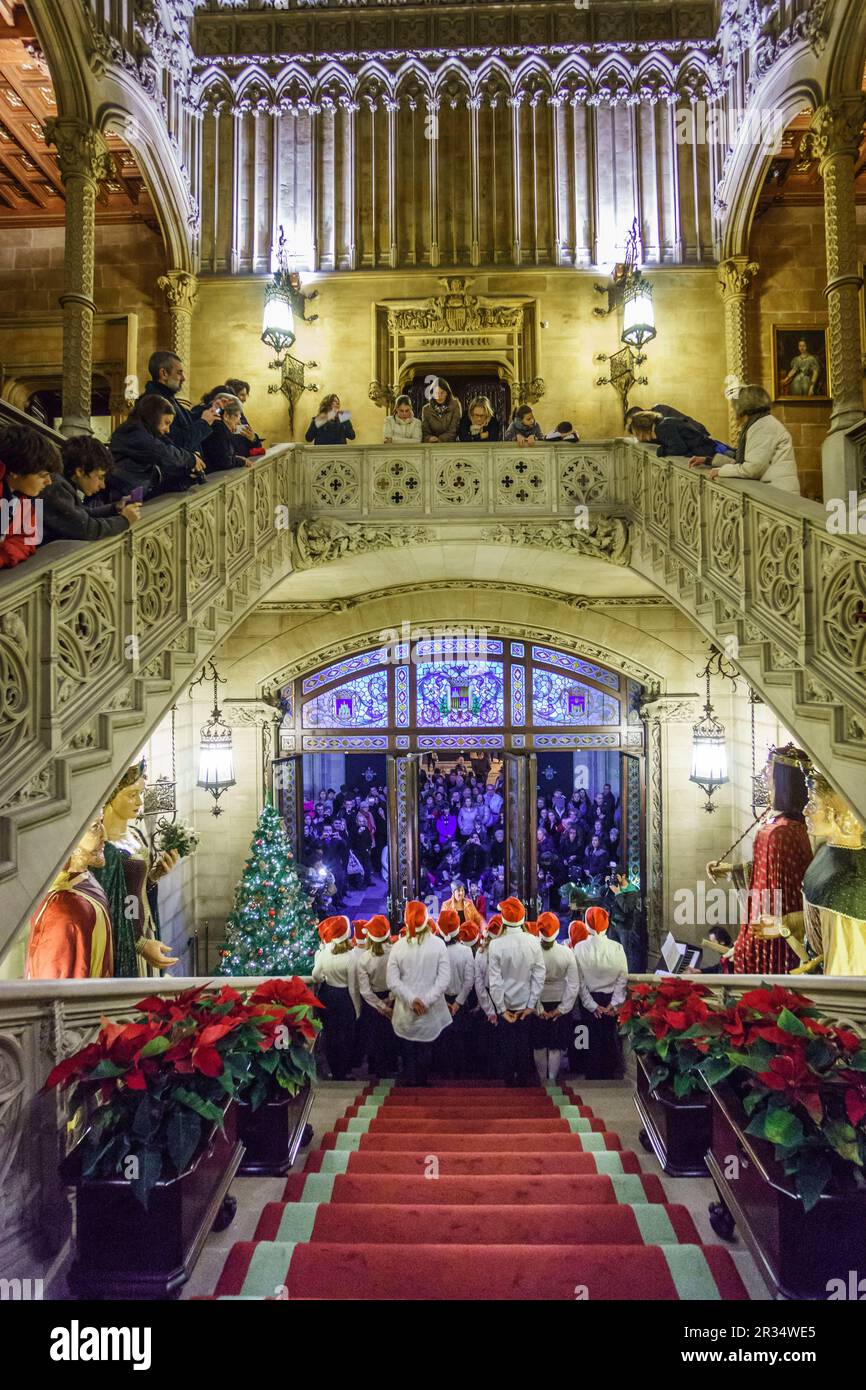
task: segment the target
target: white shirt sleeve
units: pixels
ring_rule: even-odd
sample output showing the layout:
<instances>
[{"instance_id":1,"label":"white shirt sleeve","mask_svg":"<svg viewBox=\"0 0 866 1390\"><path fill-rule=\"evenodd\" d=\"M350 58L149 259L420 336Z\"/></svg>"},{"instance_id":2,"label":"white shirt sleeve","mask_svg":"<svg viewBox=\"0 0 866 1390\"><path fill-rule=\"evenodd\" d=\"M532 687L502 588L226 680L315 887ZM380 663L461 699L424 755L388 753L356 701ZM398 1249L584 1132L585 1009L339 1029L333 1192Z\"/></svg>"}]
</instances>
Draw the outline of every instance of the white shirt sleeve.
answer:
<instances>
[{"instance_id":1,"label":"white shirt sleeve","mask_svg":"<svg viewBox=\"0 0 866 1390\"><path fill-rule=\"evenodd\" d=\"M627 991L628 971L627 960L623 951L623 959L622 968L617 976L612 993L611 1006L617 1008L625 1002Z\"/></svg>"},{"instance_id":2,"label":"white shirt sleeve","mask_svg":"<svg viewBox=\"0 0 866 1390\"><path fill-rule=\"evenodd\" d=\"M479 1004L485 1014L489 1017L495 1016L495 1010L487 988L487 952L479 951L474 960L474 984Z\"/></svg>"},{"instance_id":3,"label":"white shirt sleeve","mask_svg":"<svg viewBox=\"0 0 866 1390\"><path fill-rule=\"evenodd\" d=\"M422 998L422 1002L429 1008L442 996L444 996L450 984L451 973L450 966L447 956L447 948L441 943L441 951L437 951L437 969L435 978L431 987Z\"/></svg>"},{"instance_id":4,"label":"white shirt sleeve","mask_svg":"<svg viewBox=\"0 0 866 1390\"><path fill-rule=\"evenodd\" d=\"M385 417L383 432L383 438L384 442L392 442L394 435L394 417L390 414Z\"/></svg>"},{"instance_id":5,"label":"white shirt sleeve","mask_svg":"<svg viewBox=\"0 0 866 1390\"><path fill-rule=\"evenodd\" d=\"M463 977L463 983L461 988L456 997L456 1001L461 1007L465 1004L474 985L474 959L470 949L464 962Z\"/></svg>"},{"instance_id":6,"label":"white shirt sleeve","mask_svg":"<svg viewBox=\"0 0 866 1390\"><path fill-rule=\"evenodd\" d=\"M592 997L586 982L585 977L578 964L579 990L579 996L581 1004L586 1011L592 1014L597 1012L598 1006Z\"/></svg>"},{"instance_id":7,"label":"white shirt sleeve","mask_svg":"<svg viewBox=\"0 0 866 1390\"><path fill-rule=\"evenodd\" d=\"M380 1012L383 1010L383 1004L372 988L369 960L363 952L357 962L357 976L361 999Z\"/></svg>"},{"instance_id":8,"label":"white shirt sleeve","mask_svg":"<svg viewBox=\"0 0 866 1390\"><path fill-rule=\"evenodd\" d=\"M497 1014L502 1014L504 1010L504 989L501 965L498 954L491 948L488 953L488 993Z\"/></svg>"},{"instance_id":9,"label":"white shirt sleeve","mask_svg":"<svg viewBox=\"0 0 866 1390\"><path fill-rule=\"evenodd\" d=\"M348 978L347 982L350 995L356 1013L356 1017L360 1017L361 1009L361 996L359 986L358 968L359 962L357 952L353 952L349 957L348 966Z\"/></svg>"},{"instance_id":10,"label":"white shirt sleeve","mask_svg":"<svg viewBox=\"0 0 866 1390\"><path fill-rule=\"evenodd\" d=\"M579 990L579 975L576 958L574 957L573 952L569 952L569 958L566 969L565 984L562 999L557 1007L560 1013L566 1015L570 1013L576 1002Z\"/></svg>"},{"instance_id":11,"label":"white shirt sleeve","mask_svg":"<svg viewBox=\"0 0 866 1390\"><path fill-rule=\"evenodd\" d=\"M323 982L325 978L322 962L323 962L324 952L317 952L314 962L312 973L312 978L313 982Z\"/></svg>"},{"instance_id":12,"label":"white shirt sleeve","mask_svg":"<svg viewBox=\"0 0 866 1390\"><path fill-rule=\"evenodd\" d=\"M537 949L531 964L530 975L529 995L527 1003L527 1009L535 1011L546 979L546 969L544 961L542 948L539 942L533 938L534 943Z\"/></svg>"}]
</instances>

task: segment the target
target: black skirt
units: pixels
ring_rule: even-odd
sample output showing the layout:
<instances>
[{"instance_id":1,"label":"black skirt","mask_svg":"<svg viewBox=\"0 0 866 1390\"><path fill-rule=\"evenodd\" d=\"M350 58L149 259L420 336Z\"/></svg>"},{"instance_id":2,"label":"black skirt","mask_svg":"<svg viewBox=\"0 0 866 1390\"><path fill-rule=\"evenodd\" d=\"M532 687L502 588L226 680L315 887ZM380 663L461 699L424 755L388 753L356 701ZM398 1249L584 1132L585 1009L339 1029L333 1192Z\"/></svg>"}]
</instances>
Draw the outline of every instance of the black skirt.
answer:
<instances>
[{"instance_id":1,"label":"black skirt","mask_svg":"<svg viewBox=\"0 0 866 1390\"><path fill-rule=\"evenodd\" d=\"M567 1049L571 1038L572 1028L571 1014L559 1016L548 1021L536 1014L531 1019L532 1046L534 1050L546 1049L563 1051ZM541 1009L547 1011L557 1006L555 1001L540 1004Z\"/></svg>"}]
</instances>

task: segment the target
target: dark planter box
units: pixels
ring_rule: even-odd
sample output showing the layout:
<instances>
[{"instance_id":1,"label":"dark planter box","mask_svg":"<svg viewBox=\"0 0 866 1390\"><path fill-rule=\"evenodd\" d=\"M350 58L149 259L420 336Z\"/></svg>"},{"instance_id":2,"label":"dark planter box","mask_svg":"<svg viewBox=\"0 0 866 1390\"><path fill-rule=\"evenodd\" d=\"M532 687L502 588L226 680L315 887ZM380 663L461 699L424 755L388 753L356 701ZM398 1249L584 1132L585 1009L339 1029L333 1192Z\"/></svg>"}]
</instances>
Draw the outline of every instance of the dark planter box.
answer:
<instances>
[{"instance_id":1,"label":"dark planter box","mask_svg":"<svg viewBox=\"0 0 866 1390\"><path fill-rule=\"evenodd\" d=\"M239 1173L246 1175L284 1176L294 1163L312 1105L314 1094L312 1086L308 1082L294 1098L278 1087L274 1088L276 1094L254 1111L248 1105L241 1103L238 1107L238 1131L245 1150Z\"/></svg>"},{"instance_id":2,"label":"dark planter box","mask_svg":"<svg viewBox=\"0 0 866 1390\"><path fill-rule=\"evenodd\" d=\"M77 1297L105 1299L167 1299L175 1297L190 1276L209 1233L216 1222L243 1155L243 1146L236 1134L236 1106L230 1105L226 1112L224 1133L215 1127L186 1172L179 1177L156 1183L146 1210L123 1179L79 1179L75 1149L64 1162L63 1176L76 1187L76 1258L69 1274L69 1287Z\"/></svg>"},{"instance_id":3,"label":"dark planter box","mask_svg":"<svg viewBox=\"0 0 866 1390\"><path fill-rule=\"evenodd\" d=\"M697 1093L685 1099L677 1099L666 1087L651 1095L649 1075L642 1054L635 1054L637 1070L637 1085L634 1100L646 1134L648 1145L666 1174L675 1177L703 1177L707 1171L705 1155L710 1143L711 1125L711 1102L708 1094Z\"/></svg>"},{"instance_id":4,"label":"dark planter box","mask_svg":"<svg viewBox=\"0 0 866 1390\"><path fill-rule=\"evenodd\" d=\"M825 1193L808 1213L793 1188L793 1183L775 1159L771 1143L743 1132L749 1121L733 1088L724 1083L712 1089L712 1140L707 1158L708 1168L721 1197L771 1291L793 1300L827 1299L829 1280L841 1280L848 1291L850 1271L855 1271L855 1284L866 1269L866 1192Z\"/></svg>"}]
</instances>

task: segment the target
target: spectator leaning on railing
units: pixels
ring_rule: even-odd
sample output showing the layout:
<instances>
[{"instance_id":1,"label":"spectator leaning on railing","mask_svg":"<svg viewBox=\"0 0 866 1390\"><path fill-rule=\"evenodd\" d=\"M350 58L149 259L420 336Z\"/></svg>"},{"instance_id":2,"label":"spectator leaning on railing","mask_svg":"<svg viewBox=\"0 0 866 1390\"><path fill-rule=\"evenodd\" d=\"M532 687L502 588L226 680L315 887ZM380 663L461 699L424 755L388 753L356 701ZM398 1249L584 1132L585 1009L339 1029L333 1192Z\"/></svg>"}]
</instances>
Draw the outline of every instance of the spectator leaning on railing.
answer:
<instances>
[{"instance_id":1,"label":"spectator leaning on railing","mask_svg":"<svg viewBox=\"0 0 866 1390\"><path fill-rule=\"evenodd\" d=\"M139 503L108 503L88 506L87 500L102 492L113 463L109 449L95 438L81 436L67 440L61 449L63 473L55 477L42 496L43 510L43 543L59 540L95 541L119 534L140 519L141 507Z\"/></svg>"},{"instance_id":2,"label":"spectator leaning on railing","mask_svg":"<svg viewBox=\"0 0 866 1390\"><path fill-rule=\"evenodd\" d=\"M218 407L221 413L214 425L210 435L202 444L202 454L209 473L252 465L255 460L237 455L234 445L234 438L241 424L242 412L242 402L235 397L223 395L219 397L221 403Z\"/></svg>"},{"instance_id":3,"label":"spectator leaning on railing","mask_svg":"<svg viewBox=\"0 0 866 1390\"><path fill-rule=\"evenodd\" d=\"M144 499L169 492L186 490L193 482L204 478L205 464L198 455L175 447L170 440L170 430L175 414L175 405L159 396L146 394L140 397L127 421L115 431L109 445L116 464L108 480L111 500L119 500L139 488L143 489Z\"/></svg>"},{"instance_id":4,"label":"spectator leaning on railing","mask_svg":"<svg viewBox=\"0 0 866 1390\"><path fill-rule=\"evenodd\" d=\"M251 426L244 411L242 412L240 426L234 437L233 444L236 453L245 459L252 454L257 455L264 452L264 441ZM245 408L251 392L250 384L242 379L228 378L225 383L228 390L240 400L241 404Z\"/></svg>"},{"instance_id":5,"label":"spectator leaning on railing","mask_svg":"<svg viewBox=\"0 0 866 1390\"><path fill-rule=\"evenodd\" d=\"M752 481L761 481L781 490L800 494L800 485L792 437L784 425L771 414L771 398L764 388L752 384L741 388L733 403L740 428L736 453L736 460L711 469L706 475L710 479L739 478ZM703 458L692 458L690 463L693 468L702 465Z\"/></svg>"},{"instance_id":6,"label":"spectator leaning on railing","mask_svg":"<svg viewBox=\"0 0 866 1390\"><path fill-rule=\"evenodd\" d=\"M170 442L178 448L194 454L199 452L202 443L208 436L217 415L212 407L204 409L197 418L180 404L176 397L187 380L181 359L176 354L166 351L158 351L151 356L149 363L150 380L146 384L144 394L158 396L169 401L174 406L174 415L171 423Z\"/></svg>"},{"instance_id":7,"label":"spectator leaning on railing","mask_svg":"<svg viewBox=\"0 0 866 1390\"><path fill-rule=\"evenodd\" d=\"M12 567L27 559L34 553L42 538L41 495L50 485L60 466L60 451L51 440L37 431L24 426L11 425L0 431L0 568Z\"/></svg>"}]
</instances>

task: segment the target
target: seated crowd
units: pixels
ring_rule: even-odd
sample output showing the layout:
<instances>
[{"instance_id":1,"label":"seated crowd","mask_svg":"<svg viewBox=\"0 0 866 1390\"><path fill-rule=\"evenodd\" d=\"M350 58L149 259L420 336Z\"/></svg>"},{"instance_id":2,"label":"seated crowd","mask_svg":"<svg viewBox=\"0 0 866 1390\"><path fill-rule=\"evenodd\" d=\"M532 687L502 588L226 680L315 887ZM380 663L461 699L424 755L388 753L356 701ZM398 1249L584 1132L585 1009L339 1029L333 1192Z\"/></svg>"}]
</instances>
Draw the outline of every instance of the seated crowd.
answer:
<instances>
[{"instance_id":1,"label":"seated crowd","mask_svg":"<svg viewBox=\"0 0 866 1390\"><path fill-rule=\"evenodd\" d=\"M126 421L114 431L108 448L89 436L71 439L60 448L49 438L28 426L9 425L0 433L0 500L4 504L0 537L0 568L15 566L32 555L40 544L56 540L100 540L138 523L141 503L166 493L188 490L215 473L248 465L265 450L244 412L251 388L244 380L231 379L209 391L191 411L178 398L186 379L182 361L172 352L156 352L149 361L150 378ZM714 438L703 424L668 404L628 410L625 428L640 442L657 446L659 456L683 456L711 480L736 478L764 482L790 493L801 492L790 432L771 414L771 398L761 386L742 386L733 401L739 427L736 449ZM438 377L418 420L409 395L399 395L384 424L384 444L488 443L503 442L530 448L542 443L578 443L579 433L567 419L546 434L529 403L518 404L507 424L498 419L488 398L476 395L465 412L447 381ZM325 396L305 435L307 443L332 447L356 440L350 414L337 394Z\"/></svg>"}]
</instances>

